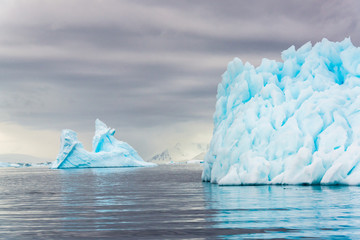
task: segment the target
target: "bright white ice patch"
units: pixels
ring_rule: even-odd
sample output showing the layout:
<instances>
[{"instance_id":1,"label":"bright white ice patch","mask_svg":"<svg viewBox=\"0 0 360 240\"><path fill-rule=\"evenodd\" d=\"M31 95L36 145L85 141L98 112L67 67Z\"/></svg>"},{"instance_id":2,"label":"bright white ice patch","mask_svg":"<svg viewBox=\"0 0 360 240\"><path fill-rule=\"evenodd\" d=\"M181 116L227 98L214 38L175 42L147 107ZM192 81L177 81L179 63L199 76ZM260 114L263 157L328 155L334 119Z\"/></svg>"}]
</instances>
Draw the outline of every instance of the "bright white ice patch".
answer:
<instances>
[{"instance_id":1,"label":"bright white ice patch","mask_svg":"<svg viewBox=\"0 0 360 240\"><path fill-rule=\"evenodd\" d=\"M335 43L324 39L313 46L309 42L296 51L294 45L282 53L283 63L265 59L257 68L236 58L230 62L221 82L218 87L216 110L214 116L214 131L209 150L206 156L202 177L203 181L209 181L223 185L262 184L360 184L360 49L353 46L349 38Z\"/></svg>"},{"instance_id":2,"label":"bright white ice patch","mask_svg":"<svg viewBox=\"0 0 360 240\"><path fill-rule=\"evenodd\" d=\"M115 134L115 130L107 127L104 123L97 119L95 123L96 131L93 140L93 152L89 152L84 149L82 144L78 141L76 132L66 129L62 131L61 140L61 148L56 161L53 163L52 168L84 168L107 167L131 167L154 166L157 164L145 162L131 146L125 142L117 140L113 135Z\"/></svg>"}]
</instances>

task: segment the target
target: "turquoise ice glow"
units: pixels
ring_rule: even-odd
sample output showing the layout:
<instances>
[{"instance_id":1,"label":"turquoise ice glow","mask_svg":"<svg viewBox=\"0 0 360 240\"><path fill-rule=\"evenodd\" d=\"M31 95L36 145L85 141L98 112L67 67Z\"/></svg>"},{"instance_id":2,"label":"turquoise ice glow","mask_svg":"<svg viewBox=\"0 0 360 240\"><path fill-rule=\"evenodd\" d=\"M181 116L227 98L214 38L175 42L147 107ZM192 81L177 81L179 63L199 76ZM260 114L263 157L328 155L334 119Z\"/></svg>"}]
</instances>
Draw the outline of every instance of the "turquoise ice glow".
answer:
<instances>
[{"instance_id":1,"label":"turquoise ice glow","mask_svg":"<svg viewBox=\"0 0 360 240\"><path fill-rule=\"evenodd\" d=\"M214 114L214 131L209 150L205 158L205 164L202 176L203 181L209 181L223 185L258 184L360 184L360 49L353 46L349 38L339 42L331 42L325 39L313 46L310 41L297 50L293 46L281 53L283 62L264 59L258 68L237 58L230 62L221 82L218 87L216 110Z\"/></svg>"},{"instance_id":2,"label":"turquoise ice glow","mask_svg":"<svg viewBox=\"0 0 360 240\"><path fill-rule=\"evenodd\" d=\"M154 166L157 164L145 162L131 146L125 142L117 140L114 136L115 130L107 127L104 123L97 119L95 123L96 132L93 141L93 152L89 152L85 150L82 144L78 141L76 132L66 129L62 131L61 140L61 148L56 161L53 163L52 168L83 168L106 167L131 167Z\"/></svg>"}]
</instances>

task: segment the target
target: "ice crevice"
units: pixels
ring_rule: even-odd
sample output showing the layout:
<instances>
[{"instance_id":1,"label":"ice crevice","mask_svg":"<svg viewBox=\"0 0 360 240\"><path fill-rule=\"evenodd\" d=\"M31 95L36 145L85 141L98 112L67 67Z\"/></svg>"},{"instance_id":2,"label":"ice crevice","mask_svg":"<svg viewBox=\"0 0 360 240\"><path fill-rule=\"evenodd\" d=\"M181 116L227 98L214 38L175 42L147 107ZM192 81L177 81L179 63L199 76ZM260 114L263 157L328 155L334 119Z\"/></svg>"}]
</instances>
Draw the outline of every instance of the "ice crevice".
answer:
<instances>
[{"instance_id":1,"label":"ice crevice","mask_svg":"<svg viewBox=\"0 0 360 240\"><path fill-rule=\"evenodd\" d=\"M263 184L343 184L360 185L360 49L353 46L349 37L341 42L332 42L326 39L313 45L309 42L296 50L293 46L282 52L282 62L264 59L259 67L255 67L236 58L228 64L227 70L222 76L222 81L218 87L216 107L214 115L214 129L209 151L206 155L202 180L224 185Z\"/></svg>"}]
</instances>

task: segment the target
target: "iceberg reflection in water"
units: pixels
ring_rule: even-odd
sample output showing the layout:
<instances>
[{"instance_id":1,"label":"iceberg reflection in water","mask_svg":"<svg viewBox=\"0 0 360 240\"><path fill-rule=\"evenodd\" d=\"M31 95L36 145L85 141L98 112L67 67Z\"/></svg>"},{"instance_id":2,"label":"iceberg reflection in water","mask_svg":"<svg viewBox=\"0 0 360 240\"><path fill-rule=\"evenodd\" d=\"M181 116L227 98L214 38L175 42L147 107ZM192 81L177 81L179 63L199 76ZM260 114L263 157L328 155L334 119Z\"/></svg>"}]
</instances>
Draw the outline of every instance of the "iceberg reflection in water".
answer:
<instances>
[{"instance_id":1,"label":"iceberg reflection in water","mask_svg":"<svg viewBox=\"0 0 360 240\"><path fill-rule=\"evenodd\" d=\"M283 238L312 237L318 238L337 237L344 239L358 237L360 233L360 188L355 186L351 187L347 186L295 186L291 185L285 186L272 185L252 186L225 186L221 187L213 184L204 183L205 195L205 199L208 209L216 210L217 214L214 216L215 228L248 229L258 229L259 232L245 236L248 238ZM236 240L239 235L233 235ZM231 234L226 237L231 239Z\"/></svg>"},{"instance_id":2,"label":"iceberg reflection in water","mask_svg":"<svg viewBox=\"0 0 360 240\"><path fill-rule=\"evenodd\" d=\"M287 238L308 237L350 239L357 238L360 234L360 187L312 186L221 186L201 182L202 165L167 165L154 168L112 168L55 170L40 168L0 168L0 239L99 239L103 238L118 239L205 239L224 238L228 239L251 238Z\"/></svg>"}]
</instances>

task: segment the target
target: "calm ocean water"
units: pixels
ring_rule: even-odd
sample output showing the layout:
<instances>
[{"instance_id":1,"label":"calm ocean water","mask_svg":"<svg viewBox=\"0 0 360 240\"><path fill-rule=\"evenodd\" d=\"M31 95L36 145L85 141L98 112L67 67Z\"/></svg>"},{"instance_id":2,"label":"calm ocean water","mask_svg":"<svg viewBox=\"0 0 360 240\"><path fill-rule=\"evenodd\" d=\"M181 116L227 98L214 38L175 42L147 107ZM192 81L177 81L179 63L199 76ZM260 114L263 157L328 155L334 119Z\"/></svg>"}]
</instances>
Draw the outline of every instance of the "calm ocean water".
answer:
<instances>
[{"instance_id":1,"label":"calm ocean water","mask_svg":"<svg viewBox=\"0 0 360 240\"><path fill-rule=\"evenodd\" d=\"M263 239L286 238L343 239L360 239L360 187L322 186L230 186L223 187L201 182L201 166L191 165L173 165L150 168L86 169L66 170L52 170L44 168L0 168L0 239L87 239L91 238L128 239Z\"/></svg>"}]
</instances>

